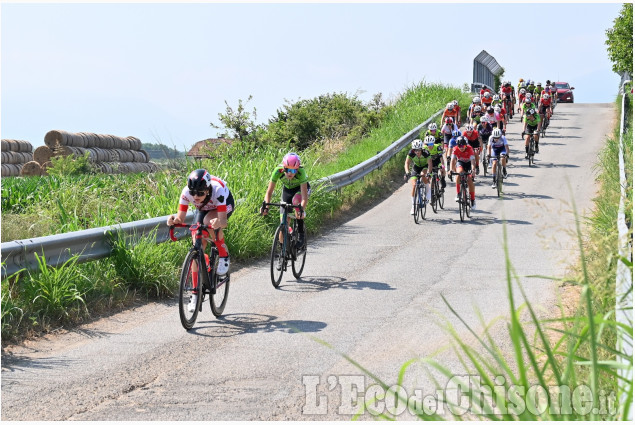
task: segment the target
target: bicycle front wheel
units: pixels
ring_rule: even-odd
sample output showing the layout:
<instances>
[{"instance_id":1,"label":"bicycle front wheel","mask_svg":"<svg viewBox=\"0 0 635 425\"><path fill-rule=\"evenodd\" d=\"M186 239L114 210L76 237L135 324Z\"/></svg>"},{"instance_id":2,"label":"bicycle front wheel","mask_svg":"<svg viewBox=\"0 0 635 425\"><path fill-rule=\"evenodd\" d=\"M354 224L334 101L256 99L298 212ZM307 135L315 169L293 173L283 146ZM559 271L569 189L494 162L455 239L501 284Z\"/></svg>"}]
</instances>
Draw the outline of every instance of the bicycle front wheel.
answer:
<instances>
[{"instance_id":1,"label":"bicycle front wheel","mask_svg":"<svg viewBox=\"0 0 635 425\"><path fill-rule=\"evenodd\" d=\"M466 201L465 190L461 187L459 198L459 209L460 219L462 223L465 219L465 209Z\"/></svg>"},{"instance_id":2,"label":"bicycle front wheel","mask_svg":"<svg viewBox=\"0 0 635 425\"><path fill-rule=\"evenodd\" d=\"M444 208L444 200L445 188L442 189L438 187L438 195L437 200L439 208L442 209ZM443 178L445 177L440 177Z\"/></svg>"},{"instance_id":3,"label":"bicycle front wheel","mask_svg":"<svg viewBox=\"0 0 635 425\"><path fill-rule=\"evenodd\" d=\"M420 200L421 204L419 210L420 216L422 220L424 220L426 215L427 209L427 201L425 193L425 189L422 187L420 191L421 195Z\"/></svg>"},{"instance_id":4,"label":"bicycle front wheel","mask_svg":"<svg viewBox=\"0 0 635 425\"><path fill-rule=\"evenodd\" d=\"M197 251L191 250L188 254L183 264L181 273L179 289L179 313L181 322L184 328L188 330L192 328L196 321L198 313L200 309L202 298L202 290L201 271L199 257ZM194 289L193 280L193 269L195 264L199 264L198 279L198 285ZM193 311L189 311L190 307L190 301L193 296L197 296L197 301Z\"/></svg>"},{"instance_id":5,"label":"bicycle front wheel","mask_svg":"<svg viewBox=\"0 0 635 425\"><path fill-rule=\"evenodd\" d=\"M438 207L439 187L439 183L436 178L437 177L432 177L431 198L431 202L430 202L432 209L434 213L437 213Z\"/></svg>"},{"instance_id":6,"label":"bicycle front wheel","mask_svg":"<svg viewBox=\"0 0 635 425\"><path fill-rule=\"evenodd\" d=\"M226 275L219 277L216 272L219 260L218 255L216 255L213 262L213 270L214 270L210 286L215 289L215 293L210 293L210 307L215 317L221 316L227 303L230 283L230 276L229 271Z\"/></svg>"},{"instance_id":7,"label":"bicycle front wheel","mask_svg":"<svg viewBox=\"0 0 635 425\"><path fill-rule=\"evenodd\" d=\"M280 284L284 270L284 266L286 265L285 254L283 245L280 241L284 234L284 227L287 223L282 223L275 232L271 252L271 261L270 268L272 285L276 288L278 288Z\"/></svg>"},{"instance_id":8,"label":"bicycle front wheel","mask_svg":"<svg viewBox=\"0 0 635 425\"><path fill-rule=\"evenodd\" d=\"M417 185L415 192L415 202L413 206L414 208L414 213L413 217L416 224L418 224L419 220L419 213L421 206L421 191L419 186Z\"/></svg>"},{"instance_id":9,"label":"bicycle front wheel","mask_svg":"<svg viewBox=\"0 0 635 425\"><path fill-rule=\"evenodd\" d=\"M501 197L503 193L503 176L502 167L498 167L502 169L497 173L496 181L497 191L498 198L499 197Z\"/></svg>"}]
</instances>

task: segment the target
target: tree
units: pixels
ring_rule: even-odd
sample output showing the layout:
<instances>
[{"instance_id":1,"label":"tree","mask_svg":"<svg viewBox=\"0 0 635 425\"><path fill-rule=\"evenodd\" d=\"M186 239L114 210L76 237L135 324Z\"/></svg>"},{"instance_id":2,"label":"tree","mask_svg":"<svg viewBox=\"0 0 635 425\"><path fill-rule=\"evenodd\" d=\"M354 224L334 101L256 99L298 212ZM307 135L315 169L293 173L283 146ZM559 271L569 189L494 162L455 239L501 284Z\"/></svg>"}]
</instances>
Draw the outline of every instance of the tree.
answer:
<instances>
[{"instance_id":1,"label":"tree","mask_svg":"<svg viewBox=\"0 0 635 425\"><path fill-rule=\"evenodd\" d=\"M626 3L623 6L619 16L614 21L614 26L606 31L607 39L605 43L608 47L607 49L609 58L613 63L612 71L622 74L626 70L631 76L633 71L633 3Z\"/></svg>"},{"instance_id":2,"label":"tree","mask_svg":"<svg viewBox=\"0 0 635 425\"><path fill-rule=\"evenodd\" d=\"M225 100L226 108L225 114L221 113L218 114L219 120L226 130L230 130L231 133L225 132L220 137L235 139L239 140L241 144L246 143L252 143L256 144L257 140L253 140L259 127L255 122L257 117L255 107L251 113L246 111L241 99L239 99L236 111L228 105ZM221 128L213 123L209 123L212 127L220 129ZM252 98L251 94L245 103L248 103Z\"/></svg>"}]
</instances>

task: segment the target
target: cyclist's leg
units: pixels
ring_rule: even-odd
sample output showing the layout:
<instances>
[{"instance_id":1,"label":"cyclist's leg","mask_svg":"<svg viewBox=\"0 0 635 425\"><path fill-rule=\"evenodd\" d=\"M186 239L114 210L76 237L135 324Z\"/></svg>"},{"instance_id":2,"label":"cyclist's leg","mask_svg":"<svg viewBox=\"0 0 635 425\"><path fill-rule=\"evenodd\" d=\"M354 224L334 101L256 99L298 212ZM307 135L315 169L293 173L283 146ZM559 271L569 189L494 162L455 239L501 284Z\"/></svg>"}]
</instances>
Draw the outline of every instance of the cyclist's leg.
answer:
<instances>
[{"instance_id":1,"label":"cyclist's leg","mask_svg":"<svg viewBox=\"0 0 635 425\"><path fill-rule=\"evenodd\" d=\"M429 203L431 200L431 189L430 178L429 180L427 173L422 172L422 181L423 181L426 192L426 198Z\"/></svg>"}]
</instances>

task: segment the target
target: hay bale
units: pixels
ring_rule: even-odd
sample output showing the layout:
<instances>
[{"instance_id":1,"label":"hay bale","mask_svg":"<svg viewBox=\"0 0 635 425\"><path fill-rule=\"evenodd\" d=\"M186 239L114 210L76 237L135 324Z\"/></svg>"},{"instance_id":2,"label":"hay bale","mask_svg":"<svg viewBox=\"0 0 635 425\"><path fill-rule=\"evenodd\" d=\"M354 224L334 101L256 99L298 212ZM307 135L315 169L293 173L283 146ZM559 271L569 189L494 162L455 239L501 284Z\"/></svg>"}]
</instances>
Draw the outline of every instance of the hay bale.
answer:
<instances>
[{"instance_id":1,"label":"hay bale","mask_svg":"<svg viewBox=\"0 0 635 425\"><path fill-rule=\"evenodd\" d=\"M2 139L1 142L1 150L2 152L9 151L9 144L7 139Z\"/></svg>"},{"instance_id":2,"label":"hay bale","mask_svg":"<svg viewBox=\"0 0 635 425\"><path fill-rule=\"evenodd\" d=\"M22 140L6 139L2 139L2 151L21 152L32 152L33 148L31 144L27 141Z\"/></svg>"},{"instance_id":3,"label":"hay bale","mask_svg":"<svg viewBox=\"0 0 635 425\"><path fill-rule=\"evenodd\" d=\"M25 176L41 176L42 174L42 169L40 165L37 161L31 161L24 164L20 172L20 175Z\"/></svg>"},{"instance_id":4,"label":"hay bale","mask_svg":"<svg viewBox=\"0 0 635 425\"><path fill-rule=\"evenodd\" d=\"M69 143L72 143L71 139L73 134L62 130L52 130L47 132L44 138L45 145L54 150L57 146L69 146Z\"/></svg>"},{"instance_id":5,"label":"hay bale","mask_svg":"<svg viewBox=\"0 0 635 425\"><path fill-rule=\"evenodd\" d=\"M42 165L46 162L50 161L50 158L54 155L53 151L50 147L46 146L41 146L37 148L36 148L33 154L33 157L35 161Z\"/></svg>"},{"instance_id":6,"label":"hay bale","mask_svg":"<svg viewBox=\"0 0 635 425\"><path fill-rule=\"evenodd\" d=\"M2 177L4 177L19 176L22 168L23 164L2 164L0 173Z\"/></svg>"},{"instance_id":7,"label":"hay bale","mask_svg":"<svg viewBox=\"0 0 635 425\"><path fill-rule=\"evenodd\" d=\"M42 175L48 175L48 169L53 165L51 161L47 161L41 165L42 169Z\"/></svg>"}]
</instances>

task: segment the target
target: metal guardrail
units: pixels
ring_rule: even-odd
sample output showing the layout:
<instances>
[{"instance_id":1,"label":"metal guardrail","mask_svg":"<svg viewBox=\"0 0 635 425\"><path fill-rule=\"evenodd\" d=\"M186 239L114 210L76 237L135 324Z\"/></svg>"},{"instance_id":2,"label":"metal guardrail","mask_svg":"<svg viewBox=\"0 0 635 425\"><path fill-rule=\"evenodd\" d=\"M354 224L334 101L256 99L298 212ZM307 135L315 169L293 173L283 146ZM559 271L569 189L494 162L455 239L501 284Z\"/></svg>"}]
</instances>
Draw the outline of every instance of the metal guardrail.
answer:
<instances>
[{"instance_id":1,"label":"metal guardrail","mask_svg":"<svg viewBox=\"0 0 635 425\"><path fill-rule=\"evenodd\" d=\"M619 256L632 262L632 247L629 237L629 228L626 222L625 207L627 181L624 163L624 149L623 138L626 122L626 100L625 85L632 81L623 81L621 86L622 100L622 111L620 125L619 152L619 166L621 194L617 218L618 238L618 248ZM632 274L628 266L618 259L616 275L616 321L632 328L633 324L633 309ZM619 355L617 360L623 362L627 368L617 370L622 378L632 382L633 377L632 362L627 361L627 355L632 359L633 351L633 334L629 335L623 332L622 337L617 339L616 348L619 353L623 353L624 357ZM621 392L621 405L625 406L625 398L629 395L625 392ZM632 403L627 414L628 419L632 421Z\"/></svg>"},{"instance_id":2,"label":"metal guardrail","mask_svg":"<svg viewBox=\"0 0 635 425\"><path fill-rule=\"evenodd\" d=\"M64 264L74 256L78 256L78 263L86 262L107 257L112 253L112 247L110 241L112 237L124 237L131 241L144 237L156 231L156 243L167 241L169 237L169 228L165 225L168 216L166 216L103 227L55 235L2 243L0 248L3 265L2 270L2 278L9 276L24 268L33 269L37 268L38 264L35 254L45 257L47 265L54 267ZM361 179L369 173L379 168L417 137L421 129L442 113L443 108L427 120L407 133L375 156L349 169L318 180L310 183L319 185L324 184L327 191L338 190ZM187 228L176 228L175 235L178 239L182 239L189 235ZM187 218L191 219L193 212L189 210Z\"/></svg>"}]
</instances>

